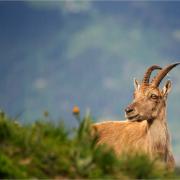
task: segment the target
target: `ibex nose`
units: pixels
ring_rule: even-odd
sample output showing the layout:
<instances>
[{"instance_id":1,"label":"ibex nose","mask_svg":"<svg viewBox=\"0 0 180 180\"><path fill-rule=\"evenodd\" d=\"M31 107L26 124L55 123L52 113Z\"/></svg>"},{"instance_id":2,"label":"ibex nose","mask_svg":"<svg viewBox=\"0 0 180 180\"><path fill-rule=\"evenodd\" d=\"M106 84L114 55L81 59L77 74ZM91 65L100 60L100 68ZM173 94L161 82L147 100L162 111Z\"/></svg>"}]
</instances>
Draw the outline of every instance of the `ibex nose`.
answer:
<instances>
[{"instance_id":1,"label":"ibex nose","mask_svg":"<svg viewBox=\"0 0 180 180\"><path fill-rule=\"evenodd\" d=\"M129 113L133 111L134 109L131 107L127 107L125 110L126 113Z\"/></svg>"}]
</instances>

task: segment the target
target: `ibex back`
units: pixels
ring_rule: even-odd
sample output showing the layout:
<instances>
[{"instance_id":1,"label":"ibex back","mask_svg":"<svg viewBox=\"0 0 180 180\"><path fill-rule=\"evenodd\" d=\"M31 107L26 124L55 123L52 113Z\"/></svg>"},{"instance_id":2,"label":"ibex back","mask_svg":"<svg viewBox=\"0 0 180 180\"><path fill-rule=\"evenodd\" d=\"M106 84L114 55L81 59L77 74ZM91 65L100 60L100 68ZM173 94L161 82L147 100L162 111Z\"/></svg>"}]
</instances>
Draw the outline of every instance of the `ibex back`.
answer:
<instances>
[{"instance_id":1,"label":"ibex back","mask_svg":"<svg viewBox=\"0 0 180 180\"><path fill-rule=\"evenodd\" d=\"M93 126L99 135L97 144L106 144L113 148L116 154L120 155L123 153L136 152L140 152L148 154L151 158L160 157L161 160L166 163L167 166L174 169L175 163L171 148L170 136L168 130L166 118L166 106L167 96L170 91L171 87L171 81L168 80L162 90L158 87L160 83L170 70L180 63L175 63L166 67L162 69L160 66L154 65L148 68L141 83L136 80L134 80L135 89L133 102L125 108L125 115L127 119L124 121L108 121L94 124ZM153 70L160 70L150 83L150 76Z\"/></svg>"}]
</instances>

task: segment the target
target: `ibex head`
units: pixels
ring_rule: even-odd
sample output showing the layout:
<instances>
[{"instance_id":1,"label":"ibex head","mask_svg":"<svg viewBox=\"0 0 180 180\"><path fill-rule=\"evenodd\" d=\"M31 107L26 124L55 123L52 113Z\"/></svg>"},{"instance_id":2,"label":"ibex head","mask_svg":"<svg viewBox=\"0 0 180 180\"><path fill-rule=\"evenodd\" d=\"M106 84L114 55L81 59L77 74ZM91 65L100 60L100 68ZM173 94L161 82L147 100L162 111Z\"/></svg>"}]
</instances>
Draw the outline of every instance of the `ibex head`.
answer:
<instances>
[{"instance_id":1,"label":"ibex head","mask_svg":"<svg viewBox=\"0 0 180 180\"><path fill-rule=\"evenodd\" d=\"M134 92L134 97L133 101L125 110L125 115L128 120L137 121L148 120L152 120L157 118L162 109L166 107L166 102L167 96L171 89L171 81L168 80L162 90L159 87L159 85L162 80L167 74L169 71L180 63L174 63L176 64L169 65L166 67L162 69L160 66L154 65L148 68L144 75L144 77L141 83L140 82L139 84L137 80L134 80L135 91ZM156 69L160 70L156 76L155 76L151 82L150 81L149 83L151 72Z\"/></svg>"}]
</instances>

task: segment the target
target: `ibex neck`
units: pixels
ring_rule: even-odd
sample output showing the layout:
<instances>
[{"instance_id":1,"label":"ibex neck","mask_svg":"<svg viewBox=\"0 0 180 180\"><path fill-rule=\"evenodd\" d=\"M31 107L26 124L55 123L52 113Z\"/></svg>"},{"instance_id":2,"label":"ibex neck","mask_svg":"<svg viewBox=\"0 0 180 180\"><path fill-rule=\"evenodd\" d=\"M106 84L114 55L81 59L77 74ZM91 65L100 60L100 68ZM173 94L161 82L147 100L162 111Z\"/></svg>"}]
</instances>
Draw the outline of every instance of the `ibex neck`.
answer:
<instances>
[{"instance_id":1,"label":"ibex neck","mask_svg":"<svg viewBox=\"0 0 180 180\"><path fill-rule=\"evenodd\" d=\"M166 119L166 111L164 108L160 113L158 117L159 118L154 119L151 123L148 128L149 128L148 135L149 136L154 147L152 148L158 148L159 146L163 148L164 147L170 143L169 140L169 135Z\"/></svg>"}]
</instances>

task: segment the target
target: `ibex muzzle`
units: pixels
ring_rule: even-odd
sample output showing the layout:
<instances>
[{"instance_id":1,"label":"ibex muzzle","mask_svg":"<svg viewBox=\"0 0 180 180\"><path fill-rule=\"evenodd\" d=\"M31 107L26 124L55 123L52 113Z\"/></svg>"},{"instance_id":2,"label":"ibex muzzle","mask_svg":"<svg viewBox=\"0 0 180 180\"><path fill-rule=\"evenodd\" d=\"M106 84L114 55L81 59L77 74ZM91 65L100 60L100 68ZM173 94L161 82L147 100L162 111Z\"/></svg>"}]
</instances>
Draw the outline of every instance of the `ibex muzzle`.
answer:
<instances>
[{"instance_id":1,"label":"ibex muzzle","mask_svg":"<svg viewBox=\"0 0 180 180\"><path fill-rule=\"evenodd\" d=\"M151 121L157 117L160 109L164 106L165 106L167 95L171 88L171 82L168 80L162 90L159 87L159 85L162 80L167 74L169 71L180 63L174 63L176 64L169 65L166 67L162 69L160 66L154 65L148 68L144 75L144 77L140 85L137 80L134 80L135 91L134 92L134 98L132 103L125 108L125 115L128 120L134 121L139 120L137 121L147 120ZM155 76L151 82L149 82L151 74L153 70L159 70L158 74Z\"/></svg>"}]
</instances>

